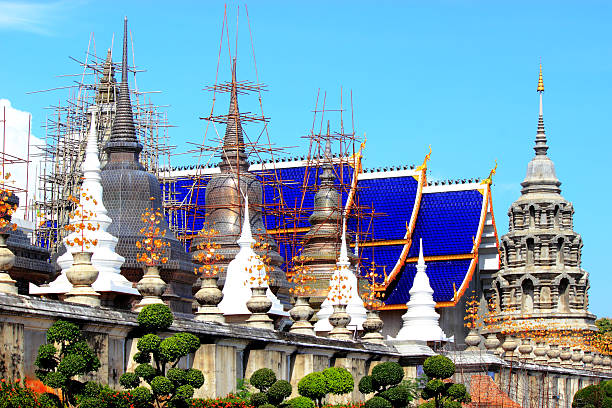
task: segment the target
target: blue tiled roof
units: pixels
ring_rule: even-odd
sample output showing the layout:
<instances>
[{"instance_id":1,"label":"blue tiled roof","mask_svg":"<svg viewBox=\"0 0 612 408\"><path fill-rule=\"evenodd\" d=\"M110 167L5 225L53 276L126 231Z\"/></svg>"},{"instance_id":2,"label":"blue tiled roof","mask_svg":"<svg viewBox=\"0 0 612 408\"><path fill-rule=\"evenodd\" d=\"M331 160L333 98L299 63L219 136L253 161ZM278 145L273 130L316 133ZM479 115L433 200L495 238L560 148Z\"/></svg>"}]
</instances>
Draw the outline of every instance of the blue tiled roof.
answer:
<instances>
[{"instance_id":1,"label":"blue tiled roof","mask_svg":"<svg viewBox=\"0 0 612 408\"><path fill-rule=\"evenodd\" d=\"M484 196L478 190L468 190L466 191L454 191L423 194L415 227L412 237L412 245L408 257L417 257L419 250L419 240L423 238L424 256L462 254L471 253L473 248L473 241L476 237L479 225Z\"/></svg>"},{"instance_id":2,"label":"blue tiled roof","mask_svg":"<svg viewBox=\"0 0 612 408\"><path fill-rule=\"evenodd\" d=\"M408 258L417 257L419 239L423 238L425 256L439 256L471 253L478 230L484 197L482 193L475 190L426 193L422 195L421 201ZM361 230L366 240L371 242L403 239L415 204L418 182L413 176L368 178L359 181L355 202L364 207L371 207L378 215L373 218L366 217L358 221L362 224L358 228L356 219L349 219L348 226L349 231ZM304 213L297 220L290 217L283 219L270 212L263 215L268 229L309 227L308 218L312 209L316 188L309 188L304 193L302 187L305 179L309 187L318 185L318 171L301 166L254 172L261 179L271 180L282 179L282 200L286 209L303 209ZM458 291L466 276L470 264L468 260L429 261L427 271L436 301L450 301L453 297L453 281ZM400 256L403 244L360 247L363 272L374 261L378 265L385 265L387 274L391 272ZM389 287L385 301L388 305L406 303L409 298L409 290L416 272L414 263L407 263ZM194 180L186 178L176 180L176 201L194 204L205 205L205 186L208 179L202 181L199 193L189 191ZM279 252L287 261L301 249L302 232L296 234L295 244L278 240ZM281 195L273 183L264 183L264 203L273 208L271 204L280 205ZM341 171L347 191L342 191L342 202L345 206L353 170L350 166L334 166L338 177ZM202 216L194 221L189 213L187 217L188 230L193 225L195 231L201 229L204 221ZM179 214L178 219L183 218L184 214Z\"/></svg>"},{"instance_id":3,"label":"blue tiled roof","mask_svg":"<svg viewBox=\"0 0 612 408\"><path fill-rule=\"evenodd\" d=\"M372 206L375 212L382 214L373 218L371 229L368 230L369 219L364 220L361 231L371 233L367 240L388 240L403 239L406 232L406 225L410 220L415 202L418 182L415 178L408 176L406 177L380 178L361 180L358 184L359 188L357 193L358 201L361 206Z\"/></svg>"},{"instance_id":4,"label":"blue tiled roof","mask_svg":"<svg viewBox=\"0 0 612 408\"><path fill-rule=\"evenodd\" d=\"M433 261L426 262L427 266L426 272L429 278L430 284L434 292L434 301L438 302L449 301L453 300L454 295L453 282L457 291L463 282L468 271L471 259L465 259L463 260ZM385 304L389 305L394 304L405 304L410 298L409 290L412 288L413 281L416 274L416 263L406 263L402 269L399 279L385 300Z\"/></svg>"}]
</instances>

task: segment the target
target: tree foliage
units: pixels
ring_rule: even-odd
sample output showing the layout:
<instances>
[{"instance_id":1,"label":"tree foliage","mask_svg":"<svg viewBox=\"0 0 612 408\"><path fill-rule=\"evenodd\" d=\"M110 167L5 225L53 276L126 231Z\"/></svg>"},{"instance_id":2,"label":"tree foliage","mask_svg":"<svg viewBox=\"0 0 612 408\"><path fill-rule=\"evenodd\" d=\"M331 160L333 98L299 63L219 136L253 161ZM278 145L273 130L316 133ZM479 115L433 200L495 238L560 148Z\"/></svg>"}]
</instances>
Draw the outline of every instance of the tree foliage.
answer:
<instances>
[{"instance_id":1,"label":"tree foliage","mask_svg":"<svg viewBox=\"0 0 612 408\"><path fill-rule=\"evenodd\" d=\"M76 378L96 371L100 366L100 361L94 352L85 341L78 326L69 322L58 320L47 330L47 344L40 345L35 363L37 376L46 386L62 390L63 405L76 405L76 398L86 384Z\"/></svg>"},{"instance_id":2,"label":"tree foliage","mask_svg":"<svg viewBox=\"0 0 612 408\"><path fill-rule=\"evenodd\" d=\"M448 357L437 355L426 359L423 366L424 372L430 379L425 386L421 393L421 398L428 401L420 405L420 408L460 408L463 403L469 403L471 398L464 385L460 384L456 384L451 381L442 381L449 379L455 373L455 365Z\"/></svg>"},{"instance_id":3,"label":"tree foliage","mask_svg":"<svg viewBox=\"0 0 612 408\"><path fill-rule=\"evenodd\" d=\"M375 393L375 395L366 402L366 408L405 408L414 399L414 393L411 387L404 383L403 384L404 374L403 368L396 362L385 362L377 365L372 369L371 375L362 377L359 383L359 390L364 394L368 394Z\"/></svg>"},{"instance_id":4,"label":"tree foliage","mask_svg":"<svg viewBox=\"0 0 612 408\"><path fill-rule=\"evenodd\" d=\"M204 384L204 377L201 371L194 369L182 369L177 366L181 358L197 351L200 345L200 339L191 333L178 333L164 339L160 338L156 333L169 328L173 321L173 314L166 305L160 304L146 305L139 313L138 318L139 327L146 333L138 340L137 345L139 352L134 355L134 361L139 364L132 373L125 373L120 378L120 384L125 388L137 391L143 400L150 399L139 386L142 381L148 384L151 390L150 400L158 407L174 407L179 408L187 406L187 401L193 397L194 392Z\"/></svg>"}]
</instances>

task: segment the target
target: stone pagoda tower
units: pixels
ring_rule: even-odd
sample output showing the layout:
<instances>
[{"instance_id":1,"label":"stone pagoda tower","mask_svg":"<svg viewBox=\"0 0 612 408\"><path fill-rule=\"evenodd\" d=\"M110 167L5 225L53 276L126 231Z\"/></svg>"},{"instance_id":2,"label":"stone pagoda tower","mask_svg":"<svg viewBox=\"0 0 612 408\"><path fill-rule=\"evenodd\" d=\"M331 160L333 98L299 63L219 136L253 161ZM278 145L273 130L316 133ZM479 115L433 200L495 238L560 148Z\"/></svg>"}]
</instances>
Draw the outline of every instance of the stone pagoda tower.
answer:
<instances>
[{"instance_id":1,"label":"stone pagoda tower","mask_svg":"<svg viewBox=\"0 0 612 408\"><path fill-rule=\"evenodd\" d=\"M102 167L106 164L108 159L107 154L103 149L110 136L112 127L112 121L114 117L116 108L116 100L118 89L115 78L115 70L112 61L112 54L111 49L108 49L106 59L103 66L103 70L98 81L95 102L98 107L98 111L100 115L98 129L98 138L100 150L100 160Z\"/></svg>"},{"instance_id":2,"label":"stone pagoda tower","mask_svg":"<svg viewBox=\"0 0 612 408\"><path fill-rule=\"evenodd\" d=\"M336 267L336 263L341 247L340 239L342 234L342 212L340 206L340 197L333 168L328 122L328 136L319 178L320 182L318 190L314 197L314 206L313 213L309 216L310 229L303 239L303 249L301 255L310 259L304 264L310 268L312 275L315 279L312 285L315 291L311 296L310 303L314 310L318 310L327 296L330 279Z\"/></svg>"},{"instance_id":3,"label":"stone pagoda tower","mask_svg":"<svg viewBox=\"0 0 612 408\"><path fill-rule=\"evenodd\" d=\"M244 216L244 196L248 195L251 230L256 241L267 244L268 249L264 251L254 248L258 254L270 256L270 266L272 266L270 288L284 304L288 305L289 294L288 290L289 286L285 273L280 267L284 261L278 252L277 242L267 233L261 210L263 193L261 181L248 171L249 167L237 99L239 85L236 79L236 61L234 58L232 70L232 78L230 86L230 102L229 111L226 117L226 126L219 167L220 172L213 175L206 187L205 197L206 207L206 222L209 227L219 231L214 240L221 246L218 252L224 258L219 264L219 286L224 287L227 267L240 251L237 241L241 233L241 222ZM191 250L195 259L199 244L206 241L198 236L192 240Z\"/></svg>"},{"instance_id":4,"label":"stone pagoda tower","mask_svg":"<svg viewBox=\"0 0 612 408\"><path fill-rule=\"evenodd\" d=\"M542 97L544 90L541 67L537 89L540 99L539 117L535 143L535 156L528 164L526 177L522 183L521 196L509 208L509 232L501 238L501 268L494 277L492 284L493 297L502 315L507 315L524 322L528 328L532 324L552 330L564 328L579 329L594 329L595 316L588 312L588 292L589 284L588 273L581 268L581 249L583 244L581 236L573 230L573 205L561 195L560 182L556 176L554 164L547 154L548 147L544 127Z\"/></svg>"},{"instance_id":5,"label":"stone pagoda tower","mask_svg":"<svg viewBox=\"0 0 612 408\"><path fill-rule=\"evenodd\" d=\"M162 209L162 197L159 180L152 174L148 173L139 161L139 157L142 147L136 136L127 78L127 17L124 24L124 31L122 65L122 77L116 102L116 112L110 137L104 148L109 160L102 170L103 199L108 211L108 215L113 221L107 231L119 240L115 251L125 258L125 262L121 268L122 274L133 282L139 281L143 273L143 265L136 260L138 250L134 244L143 237L139 230L144 226L140 216L146 209ZM161 266L161 276L169 286L163 297L175 311L190 313L192 309L192 287L195 277L192 263L182 244L174 237L165 220L160 225L160 230L167 230L164 238L170 245L167 252L168 262Z\"/></svg>"}]
</instances>

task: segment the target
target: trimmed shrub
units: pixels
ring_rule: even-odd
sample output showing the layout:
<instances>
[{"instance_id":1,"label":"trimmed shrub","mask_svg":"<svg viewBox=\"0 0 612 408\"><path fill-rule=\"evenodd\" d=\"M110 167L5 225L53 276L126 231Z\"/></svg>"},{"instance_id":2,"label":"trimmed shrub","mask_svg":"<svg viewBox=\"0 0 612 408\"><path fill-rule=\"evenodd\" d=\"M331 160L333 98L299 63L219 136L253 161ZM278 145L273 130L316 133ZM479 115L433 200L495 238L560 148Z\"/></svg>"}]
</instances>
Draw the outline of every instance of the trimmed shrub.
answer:
<instances>
[{"instance_id":1,"label":"trimmed shrub","mask_svg":"<svg viewBox=\"0 0 612 408\"><path fill-rule=\"evenodd\" d=\"M181 385L186 383L186 372L183 370L179 368L171 368L166 372L166 377L176 385Z\"/></svg>"},{"instance_id":2,"label":"trimmed shrub","mask_svg":"<svg viewBox=\"0 0 612 408\"><path fill-rule=\"evenodd\" d=\"M373 386L376 391L384 391L390 386L398 385L404 377L404 372L401 366L395 362L384 362L377 365L373 368L371 373Z\"/></svg>"},{"instance_id":3,"label":"trimmed shrub","mask_svg":"<svg viewBox=\"0 0 612 408\"><path fill-rule=\"evenodd\" d=\"M363 378L359 381L358 387L359 391L364 394L369 394L373 392L374 392L372 377L368 375L368 376L361 377Z\"/></svg>"},{"instance_id":4,"label":"trimmed shrub","mask_svg":"<svg viewBox=\"0 0 612 408\"><path fill-rule=\"evenodd\" d=\"M250 384L260 391L264 392L277 381L274 371L268 368L261 368L253 373L250 379Z\"/></svg>"},{"instance_id":5,"label":"trimmed shrub","mask_svg":"<svg viewBox=\"0 0 612 408\"><path fill-rule=\"evenodd\" d=\"M398 385L380 393L379 396L385 399L390 402L393 408L405 408L412 399L409 389L405 386Z\"/></svg>"},{"instance_id":6,"label":"trimmed shrub","mask_svg":"<svg viewBox=\"0 0 612 408\"><path fill-rule=\"evenodd\" d=\"M273 405L268 403L269 404L264 404L259 407L261 408L277 408Z\"/></svg>"},{"instance_id":7,"label":"trimmed shrub","mask_svg":"<svg viewBox=\"0 0 612 408\"><path fill-rule=\"evenodd\" d=\"M186 400L192 397L193 397L194 392L194 388L190 385L185 384L187 385L182 385L177 388L175 392L174 398L177 398L182 400Z\"/></svg>"},{"instance_id":8,"label":"trimmed shrub","mask_svg":"<svg viewBox=\"0 0 612 408\"><path fill-rule=\"evenodd\" d=\"M385 399L381 397L377 396L372 397L372 398L365 402L365 408L393 408L391 403Z\"/></svg>"},{"instance_id":9,"label":"trimmed shrub","mask_svg":"<svg viewBox=\"0 0 612 408\"><path fill-rule=\"evenodd\" d=\"M353 378L351 374L346 368L340 367L332 367L325 369L322 373L325 378L327 385L327 393L338 395L345 394L354 391L354 382Z\"/></svg>"},{"instance_id":10,"label":"trimmed shrub","mask_svg":"<svg viewBox=\"0 0 612 408\"><path fill-rule=\"evenodd\" d=\"M145 406L151 403L153 399L153 396L151 392L147 387L139 386L130 391L134 402L136 406Z\"/></svg>"},{"instance_id":11,"label":"trimmed shrub","mask_svg":"<svg viewBox=\"0 0 612 408\"><path fill-rule=\"evenodd\" d=\"M140 364L150 363L151 361L151 355L150 353L142 352L138 352L133 356L134 361Z\"/></svg>"},{"instance_id":12,"label":"trimmed shrub","mask_svg":"<svg viewBox=\"0 0 612 408\"><path fill-rule=\"evenodd\" d=\"M600 385L590 385L577 391L573 399L572 408L600 408L605 396L605 392Z\"/></svg>"},{"instance_id":13,"label":"trimmed shrub","mask_svg":"<svg viewBox=\"0 0 612 408\"><path fill-rule=\"evenodd\" d=\"M307 375L300 380L298 384L298 393L301 395L309 398L316 402L319 407L322 405L322 400L327 393L327 383L325 378L322 373L318 372L314 372Z\"/></svg>"},{"instance_id":14,"label":"trimmed shrub","mask_svg":"<svg viewBox=\"0 0 612 408\"><path fill-rule=\"evenodd\" d=\"M448 358L444 356L440 355L436 355L426 359L423 366L424 373L430 378L434 378L445 379L450 378L454 374L455 370L455 366L453 362Z\"/></svg>"},{"instance_id":15,"label":"trimmed shrub","mask_svg":"<svg viewBox=\"0 0 612 408\"><path fill-rule=\"evenodd\" d=\"M148 364L139 364L135 369L135 374L140 377L144 379L145 381L150 382L156 375L157 377L157 371L152 365Z\"/></svg>"},{"instance_id":16,"label":"trimmed shrub","mask_svg":"<svg viewBox=\"0 0 612 408\"><path fill-rule=\"evenodd\" d=\"M303 396L298 396L287 401L287 404L292 408L313 408L315 407L315 403L310 398Z\"/></svg>"},{"instance_id":17,"label":"trimmed shrub","mask_svg":"<svg viewBox=\"0 0 612 408\"><path fill-rule=\"evenodd\" d=\"M175 388L173 384L170 380L163 376L157 376L152 379L150 384L152 390L154 394L161 395L168 395L172 393Z\"/></svg>"},{"instance_id":18,"label":"trimmed shrub","mask_svg":"<svg viewBox=\"0 0 612 408\"><path fill-rule=\"evenodd\" d=\"M268 388L267 394L268 400L270 404L277 405L290 396L292 392L292 388L291 384L287 381L283 380L278 380Z\"/></svg>"},{"instance_id":19,"label":"trimmed shrub","mask_svg":"<svg viewBox=\"0 0 612 408\"><path fill-rule=\"evenodd\" d=\"M451 377L455 371L455 366L453 362L445 356L437 355L426 359L424 363L424 369L425 373L430 379L425 386L421 394L422 399L431 400L419 407L446 408L461 408L463 402L470 402L471 398L462 384L455 384L449 381L445 382L441 380Z\"/></svg>"},{"instance_id":20,"label":"trimmed shrub","mask_svg":"<svg viewBox=\"0 0 612 408\"><path fill-rule=\"evenodd\" d=\"M470 401L465 401L466 396L469 395L465 386L466 385L454 383L450 386L447 391L447 395L453 399L454 400L461 402L468 402Z\"/></svg>"},{"instance_id":21,"label":"trimmed shrub","mask_svg":"<svg viewBox=\"0 0 612 408\"><path fill-rule=\"evenodd\" d=\"M139 386L140 382L140 380L139 376L134 373L127 372L127 373L122 374L119 381L122 387L126 388L127 389L131 389ZM99 390L98 393L99 395Z\"/></svg>"},{"instance_id":22,"label":"trimmed shrub","mask_svg":"<svg viewBox=\"0 0 612 408\"><path fill-rule=\"evenodd\" d=\"M156 352L158 349L162 340L158 335L149 333L145 335L138 340L137 345L137 349L141 352L147 353ZM136 359L136 354L133 358Z\"/></svg>"},{"instance_id":23,"label":"trimmed shrub","mask_svg":"<svg viewBox=\"0 0 612 408\"><path fill-rule=\"evenodd\" d=\"M250 403L255 407L260 407L260 406L268 403L268 397L266 393L259 392L251 395L250 399Z\"/></svg>"},{"instance_id":24,"label":"trimmed shrub","mask_svg":"<svg viewBox=\"0 0 612 408\"><path fill-rule=\"evenodd\" d=\"M196 352L200 346L200 341L198 337L190 333L185 333L181 332L174 335L173 337L175 337L179 343L180 346L185 355L187 354Z\"/></svg>"},{"instance_id":25,"label":"trimmed shrub","mask_svg":"<svg viewBox=\"0 0 612 408\"><path fill-rule=\"evenodd\" d=\"M164 330L170 327L173 322L173 316L169 307L164 304L154 304L145 306L139 313L137 320L140 327L148 332L154 332Z\"/></svg>"},{"instance_id":26,"label":"trimmed shrub","mask_svg":"<svg viewBox=\"0 0 612 408\"><path fill-rule=\"evenodd\" d=\"M189 369L186 371L185 378L186 384L190 385L195 388L193 389L198 389L203 386L203 385L205 381L204 377L201 371L196 369Z\"/></svg>"}]
</instances>

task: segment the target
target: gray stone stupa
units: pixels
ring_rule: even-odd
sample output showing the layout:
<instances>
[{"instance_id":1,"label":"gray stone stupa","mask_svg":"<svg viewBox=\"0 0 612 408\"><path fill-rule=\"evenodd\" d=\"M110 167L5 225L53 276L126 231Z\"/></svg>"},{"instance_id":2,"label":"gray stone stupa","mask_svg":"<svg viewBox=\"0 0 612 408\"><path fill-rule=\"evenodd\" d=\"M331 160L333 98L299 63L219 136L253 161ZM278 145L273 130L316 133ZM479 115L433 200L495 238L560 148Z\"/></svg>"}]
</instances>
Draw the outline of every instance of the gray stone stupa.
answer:
<instances>
[{"instance_id":1,"label":"gray stone stupa","mask_svg":"<svg viewBox=\"0 0 612 408\"><path fill-rule=\"evenodd\" d=\"M138 160L142 147L136 135L127 79L127 17L124 24L124 31L122 65L122 76L116 103L116 112L110 137L104 148L108 156L108 162L103 168L101 173L103 189L103 199L110 217L113 221L107 232L120 239L115 251L126 259L121 269L123 275L133 282L139 281L143 274L143 265L136 260L138 249L134 243L143 238L140 231L143 226L140 215L148 209L162 209L162 198L160 184L157 178L146 170ZM160 265L161 275L169 286L163 297L176 312L192 313L192 287L195 277L192 264L189 256L170 230L165 219L159 227L167 232L163 238L170 244L167 254L169 259L166 264Z\"/></svg>"},{"instance_id":2,"label":"gray stone stupa","mask_svg":"<svg viewBox=\"0 0 612 408\"><path fill-rule=\"evenodd\" d=\"M494 276L492 284L492 295L500 313L530 327L542 327L552 331L570 328L574 330L596 330L594 324L595 316L588 311L588 293L589 284L588 273L581 268L581 251L583 243L580 235L573 230L574 207L562 195L554 164L547 154L548 146L544 127L542 97L544 87L540 68L538 90L540 98L540 105L535 145L535 155L528 165L520 196L509 208L509 232L501 238L501 269Z\"/></svg>"},{"instance_id":3,"label":"gray stone stupa","mask_svg":"<svg viewBox=\"0 0 612 408\"><path fill-rule=\"evenodd\" d=\"M219 286L224 287L227 266L239 252L237 241L240 235L243 216L243 197L248 195L249 201L250 224L255 240L268 245L268 250L262 251L257 248L254 249L260 255L264 254L269 257L272 270L269 274L271 279L270 288L284 304L288 305L288 291L289 285L285 273L280 267L284 259L279 255L277 242L267 233L262 214L262 184L253 174L248 171L249 167L237 99L238 85L236 78L236 59L233 60L230 103L221 155L220 172L213 175L206 187L205 195L207 228L213 228L219 232L213 240L221 246L218 252L224 258L219 264ZM194 259L198 251L197 246L206 240L196 236L192 242L191 249Z\"/></svg>"}]
</instances>

